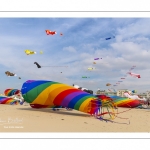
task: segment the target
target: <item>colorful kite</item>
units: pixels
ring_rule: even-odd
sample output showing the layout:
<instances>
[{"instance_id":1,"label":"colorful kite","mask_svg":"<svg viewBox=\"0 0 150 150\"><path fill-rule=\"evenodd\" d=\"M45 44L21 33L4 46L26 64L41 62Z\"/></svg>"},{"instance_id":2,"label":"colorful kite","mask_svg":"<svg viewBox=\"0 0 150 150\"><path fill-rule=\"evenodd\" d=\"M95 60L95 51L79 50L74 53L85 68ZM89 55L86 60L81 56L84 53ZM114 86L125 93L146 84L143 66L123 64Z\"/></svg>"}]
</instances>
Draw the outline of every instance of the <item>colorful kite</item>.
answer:
<instances>
[{"instance_id":1,"label":"colorful kite","mask_svg":"<svg viewBox=\"0 0 150 150\"><path fill-rule=\"evenodd\" d=\"M57 34L56 31L45 30L47 35L52 35Z\"/></svg>"},{"instance_id":2,"label":"colorful kite","mask_svg":"<svg viewBox=\"0 0 150 150\"><path fill-rule=\"evenodd\" d=\"M137 74L129 72L126 74L128 74L132 76L137 78L141 78L140 74Z\"/></svg>"},{"instance_id":3,"label":"colorful kite","mask_svg":"<svg viewBox=\"0 0 150 150\"><path fill-rule=\"evenodd\" d=\"M104 116L104 114L111 114L115 115L111 112L105 112L101 113L101 108L103 105L105 109L106 108L106 104L104 103L102 104L101 100L97 97L92 94L90 94L79 89L77 89L72 86L71 86L57 82L52 81L36 80L27 80L23 85L21 91L23 97L25 101L32 105L36 108L36 104L38 108L49 108L60 107L60 106L69 108L77 110L82 112L92 114L90 115L95 115L97 118L98 119L104 120L102 116ZM109 121L107 118L106 121ZM113 117L110 118L113 119Z\"/></svg>"},{"instance_id":4,"label":"colorful kite","mask_svg":"<svg viewBox=\"0 0 150 150\"><path fill-rule=\"evenodd\" d=\"M110 96L105 96L106 99L110 99L111 98L112 99L115 106L120 107L134 108L140 106L141 104L140 100L136 100L124 97L117 96L113 96L109 95ZM97 95L98 98L103 99L101 95Z\"/></svg>"},{"instance_id":5,"label":"colorful kite","mask_svg":"<svg viewBox=\"0 0 150 150\"><path fill-rule=\"evenodd\" d=\"M93 64L96 64L96 62L93 62Z\"/></svg>"},{"instance_id":6,"label":"colorful kite","mask_svg":"<svg viewBox=\"0 0 150 150\"><path fill-rule=\"evenodd\" d=\"M88 113L88 106L91 101L91 100L95 100L96 103L98 100L98 98L86 92L84 92L71 86L64 84L56 82L51 81L35 80L27 80L23 85L21 91L23 97L25 101L31 104L37 104L51 106L61 106L78 110L84 112Z\"/></svg>"},{"instance_id":7,"label":"colorful kite","mask_svg":"<svg viewBox=\"0 0 150 150\"><path fill-rule=\"evenodd\" d=\"M19 104L20 101L14 99L9 97L1 96L0 97L0 104L4 104L15 105Z\"/></svg>"},{"instance_id":8,"label":"colorful kite","mask_svg":"<svg viewBox=\"0 0 150 150\"><path fill-rule=\"evenodd\" d=\"M136 90L132 90L132 93L137 93L137 91Z\"/></svg>"},{"instance_id":9,"label":"colorful kite","mask_svg":"<svg viewBox=\"0 0 150 150\"><path fill-rule=\"evenodd\" d=\"M36 52L34 51L29 50L25 50L25 53L28 55L36 54Z\"/></svg>"},{"instance_id":10,"label":"colorful kite","mask_svg":"<svg viewBox=\"0 0 150 150\"><path fill-rule=\"evenodd\" d=\"M4 92L5 96L11 96L16 95L20 93L20 90L16 89L6 89Z\"/></svg>"}]
</instances>

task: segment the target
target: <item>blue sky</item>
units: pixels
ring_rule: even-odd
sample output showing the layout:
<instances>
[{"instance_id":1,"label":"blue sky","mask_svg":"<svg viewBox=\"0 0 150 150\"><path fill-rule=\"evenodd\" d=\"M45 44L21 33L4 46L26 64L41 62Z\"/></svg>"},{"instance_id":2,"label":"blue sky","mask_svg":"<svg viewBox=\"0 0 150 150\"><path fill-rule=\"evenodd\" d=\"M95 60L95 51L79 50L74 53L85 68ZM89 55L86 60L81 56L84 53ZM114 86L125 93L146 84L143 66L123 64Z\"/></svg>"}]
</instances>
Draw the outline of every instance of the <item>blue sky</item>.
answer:
<instances>
[{"instance_id":1,"label":"blue sky","mask_svg":"<svg viewBox=\"0 0 150 150\"><path fill-rule=\"evenodd\" d=\"M150 18L0 18L0 47L1 51L0 66L0 78L1 82L0 87L0 93L3 93L4 90L8 88L16 88L21 89L22 85L25 81L30 79L55 81L71 85L76 84L91 89L95 91L99 88L103 90L107 90L106 83L114 84L121 80L119 79L124 76L133 65L137 65L133 72L141 75L140 79L135 78L128 75L124 81L118 86L114 88L119 89L127 89L131 90L135 89L139 92L143 92L150 89L150 82L149 77L150 73L150 69L149 65L150 61ZM44 66L69 66L67 67L45 67L38 69L34 63L35 61ZM28 56L23 51L27 49L32 50L37 52L37 54ZM45 31L47 29L58 32L57 34L52 36L47 36ZM17 77L8 77L5 75L5 71L9 71L17 74ZM95 62L98 64L93 64L95 57L103 58ZM94 71L88 71L87 67L95 67ZM105 38L115 36L115 38L110 40L105 40ZM90 78L84 79L81 76L90 76ZM42 49L43 54L39 54ZM63 32L63 36L59 35ZM17 79L21 76L21 80Z\"/></svg>"}]
</instances>

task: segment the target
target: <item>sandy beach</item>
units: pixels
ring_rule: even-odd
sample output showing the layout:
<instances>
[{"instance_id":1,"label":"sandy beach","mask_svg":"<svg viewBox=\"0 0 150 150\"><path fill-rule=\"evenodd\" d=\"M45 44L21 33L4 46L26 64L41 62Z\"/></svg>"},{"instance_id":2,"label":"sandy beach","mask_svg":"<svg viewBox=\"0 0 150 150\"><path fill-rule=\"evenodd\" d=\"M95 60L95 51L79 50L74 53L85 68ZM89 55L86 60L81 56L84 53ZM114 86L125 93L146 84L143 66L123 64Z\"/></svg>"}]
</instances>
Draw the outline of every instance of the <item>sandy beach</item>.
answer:
<instances>
[{"instance_id":1,"label":"sandy beach","mask_svg":"<svg viewBox=\"0 0 150 150\"><path fill-rule=\"evenodd\" d=\"M0 105L0 113L1 111L0 120L0 132L115 132L150 132L150 109L138 109L134 108L128 111L127 112L128 108L118 108L118 112L123 112L118 115L118 117L122 117L120 118L115 118L114 121L119 123L114 123L102 121L96 119L88 114L83 113L75 110L71 111L67 111L67 110L63 108L58 111L54 111L48 108L44 109L34 109L32 108L28 105ZM128 118L129 119L120 119L122 118ZM127 123L128 124L123 124L123 123ZM122 111L127 111L125 112Z\"/></svg>"}]
</instances>

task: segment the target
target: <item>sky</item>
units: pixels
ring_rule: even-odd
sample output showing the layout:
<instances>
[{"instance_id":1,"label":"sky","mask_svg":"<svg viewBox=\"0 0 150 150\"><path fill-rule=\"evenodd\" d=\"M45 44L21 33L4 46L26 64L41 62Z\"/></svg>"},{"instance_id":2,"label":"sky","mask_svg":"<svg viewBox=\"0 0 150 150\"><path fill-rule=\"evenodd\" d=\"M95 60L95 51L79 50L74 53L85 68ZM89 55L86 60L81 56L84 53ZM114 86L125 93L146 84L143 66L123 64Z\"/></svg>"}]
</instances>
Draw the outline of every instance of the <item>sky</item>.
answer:
<instances>
[{"instance_id":1,"label":"sky","mask_svg":"<svg viewBox=\"0 0 150 150\"><path fill-rule=\"evenodd\" d=\"M145 92L150 89L150 66L149 68L150 61L150 18L0 18L0 81L0 93L3 93L5 89L12 88L22 89L22 84L28 80L45 80L54 81L70 85L75 84L89 89L95 92L99 89L103 90L107 90L111 88L106 86L107 83L114 85L123 77L127 75L121 84L115 87L111 86L116 90L121 89L137 90L139 92ZM134 73L140 74L142 78L135 78L126 74L132 66L137 66L131 71ZM32 55L25 55L25 49L36 51L36 54ZM7 70L18 75L14 77L7 77L5 73ZM46 35L45 29L46 30L56 31L58 33L54 35ZM48 67L37 68L34 62L38 62L42 66L50 66ZM106 38L115 36L116 37L106 41ZM91 71L87 69L91 67L95 69ZM82 78L82 76L86 76L91 78ZM94 60L97 57L103 59ZM43 54L39 53L43 50ZM96 64L92 64L95 60ZM21 80L17 78L21 76ZM60 33L64 34L61 37ZM51 66L57 66L55 67L49 67Z\"/></svg>"}]
</instances>

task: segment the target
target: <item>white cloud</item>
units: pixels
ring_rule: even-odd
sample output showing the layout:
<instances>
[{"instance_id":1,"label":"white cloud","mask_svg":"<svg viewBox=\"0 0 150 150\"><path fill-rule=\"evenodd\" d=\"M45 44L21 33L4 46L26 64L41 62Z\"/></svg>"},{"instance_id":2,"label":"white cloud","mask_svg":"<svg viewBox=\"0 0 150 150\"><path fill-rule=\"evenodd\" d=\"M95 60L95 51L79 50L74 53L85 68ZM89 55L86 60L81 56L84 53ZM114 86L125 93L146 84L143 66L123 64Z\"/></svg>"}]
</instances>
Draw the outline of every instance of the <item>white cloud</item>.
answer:
<instances>
[{"instance_id":1,"label":"white cloud","mask_svg":"<svg viewBox=\"0 0 150 150\"><path fill-rule=\"evenodd\" d=\"M66 47L64 47L63 50L66 51L72 52L75 53L76 51L76 49L74 47L70 46Z\"/></svg>"}]
</instances>

